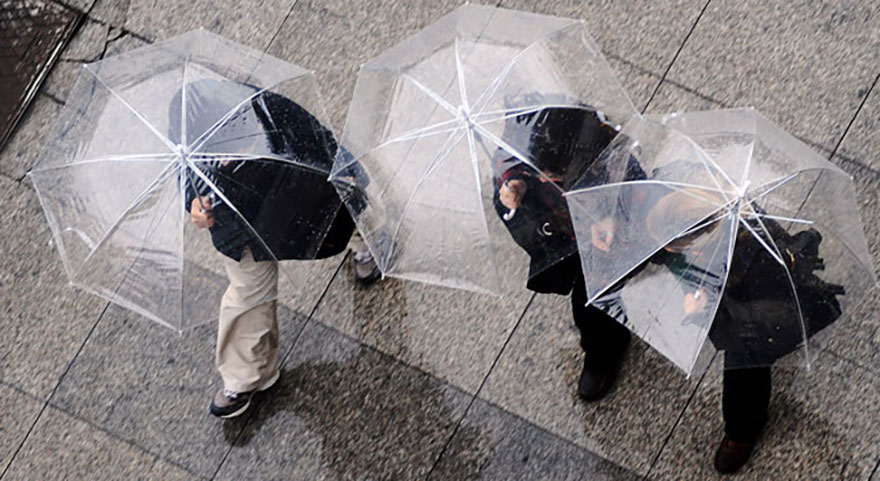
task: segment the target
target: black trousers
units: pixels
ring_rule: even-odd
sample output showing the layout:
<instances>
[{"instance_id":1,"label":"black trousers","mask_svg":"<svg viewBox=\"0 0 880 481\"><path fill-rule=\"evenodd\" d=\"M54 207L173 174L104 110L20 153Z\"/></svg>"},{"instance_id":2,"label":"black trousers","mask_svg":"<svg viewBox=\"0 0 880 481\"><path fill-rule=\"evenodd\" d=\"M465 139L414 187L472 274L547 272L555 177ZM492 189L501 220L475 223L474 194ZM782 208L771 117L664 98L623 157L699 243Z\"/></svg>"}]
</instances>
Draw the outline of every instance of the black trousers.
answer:
<instances>
[{"instance_id":1,"label":"black trousers","mask_svg":"<svg viewBox=\"0 0 880 481\"><path fill-rule=\"evenodd\" d=\"M626 348L631 337L630 330L597 308L585 305L587 301L586 290L582 272L578 269L571 295L572 311L575 324L580 332L580 345L587 355L597 359L616 358L619 353Z\"/></svg>"},{"instance_id":2,"label":"black trousers","mask_svg":"<svg viewBox=\"0 0 880 481\"><path fill-rule=\"evenodd\" d=\"M757 438L767 421L768 415L768 409L771 393L771 372L770 367L726 369L723 374L722 412L725 425L725 434L733 441L752 442Z\"/></svg>"}]
</instances>

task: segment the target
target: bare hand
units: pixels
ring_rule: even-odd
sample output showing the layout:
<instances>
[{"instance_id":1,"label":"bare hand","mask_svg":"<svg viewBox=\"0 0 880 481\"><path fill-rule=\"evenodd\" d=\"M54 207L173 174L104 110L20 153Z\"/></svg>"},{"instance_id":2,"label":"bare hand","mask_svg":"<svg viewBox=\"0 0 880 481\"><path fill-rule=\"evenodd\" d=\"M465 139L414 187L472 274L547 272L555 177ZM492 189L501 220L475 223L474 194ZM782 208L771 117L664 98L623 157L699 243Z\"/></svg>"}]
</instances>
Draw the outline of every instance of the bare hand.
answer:
<instances>
[{"instance_id":1,"label":"bare hand","mask_svg":"<svg viewBox=\"0 0 880 481\"><path fill-rule=\"evenodd\" d=\"M503 183L499 191L499 198L502 204L509 209L517 209L520 205L526 190L526 183L521 180L511 180Z\"/></svg>"},{"instance_id":2,"label":"bare hand","mask_svg":"<svg viewBox=\"0 0 880 481\"><path fill-rule=\"evenodd\" d=\"M686 314L689 315L699 312L705 309L708 301L706 291L699 289L695 292L690 292L685 296L684 303L684 309Z\"/></svg>"},{"instance_id":3,"label":"bare hand","mask_svg":"<svg viewBox=\"0 0 880 481\"><path fill-rule=\"evenodd\" d=\"M609 251L613 242L616 225L614 218L605 218L591 225L591 243L597 248L603 251Z\"/></svg>"},{"instance_id":4,"label":"bare hand","mask_svg":"<svg viewBox=\"0 0 880 481\"><path fill-rule=\"evenodd\" d=\"M209 228L214 226L214 219L211 210L212 206L210 198L206 196L202 196L199 198L194 198L191 203L191 208L190 210L192 222L199 228Z\"/></svg>"}]
</instances>

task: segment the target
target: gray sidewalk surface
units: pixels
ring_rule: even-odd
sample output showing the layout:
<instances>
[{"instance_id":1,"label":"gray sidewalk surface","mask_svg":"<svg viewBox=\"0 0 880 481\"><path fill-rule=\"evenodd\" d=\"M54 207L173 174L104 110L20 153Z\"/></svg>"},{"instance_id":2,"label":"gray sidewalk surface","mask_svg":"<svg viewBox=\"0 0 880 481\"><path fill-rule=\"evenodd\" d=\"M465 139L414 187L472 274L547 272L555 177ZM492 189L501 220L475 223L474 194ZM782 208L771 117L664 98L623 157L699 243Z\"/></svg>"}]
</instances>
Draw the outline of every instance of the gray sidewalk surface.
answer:
<instances>
[{"instance_id":1,"label":"gray sidewalk surface","mask_svg":"<svg viewBox=\"0 0 880 481\"><path fill-rule=\"evenodd\" d=\"M499 302L456 291L389 280L366 289L353 286L349 259L343 256L295 267L310 278L304 293L282 310L282 380L244 417L222 423L208 415L207 405L219 382L213 366L214 326L204 326L180 337L132 313L69 287L36 197L25 177L82 64L202 27L315 71L336 132L341 130L359 65L459 5L458 0L414 1L362 0L67 0L67 5L88 14L0 156L0 331L0 480L70 479L519 480L718 480L710 460L722 432L719 371L716 366L688 380L642 342L632 344L618 385L605 400L587 405L575 396L581 358L567 298L528 294ZM631 0L502 0L496 5L584 19L639 108L648 113L752 105L854 176L874 262L880 261L880 7L877 1ZM868 370L880 352L877 306L865 306L850 341L826 348L812 371L775 368L770 422L751 462L731 480L880 480L880 373Z\"/></svg>"}]
</instances>

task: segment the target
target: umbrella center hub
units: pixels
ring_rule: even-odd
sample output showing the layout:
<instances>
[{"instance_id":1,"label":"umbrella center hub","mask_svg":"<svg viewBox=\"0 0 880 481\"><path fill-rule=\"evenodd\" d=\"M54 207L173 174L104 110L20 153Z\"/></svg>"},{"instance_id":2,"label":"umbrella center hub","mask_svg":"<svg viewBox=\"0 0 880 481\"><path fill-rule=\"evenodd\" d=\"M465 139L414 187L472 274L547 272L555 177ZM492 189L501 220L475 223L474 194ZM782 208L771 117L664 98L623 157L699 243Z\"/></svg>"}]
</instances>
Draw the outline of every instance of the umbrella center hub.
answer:
<instances>
[{"instance_id":1,"label":"umbrella center hub","mask_svg":"<svg viewBox=\"0 0 880 481\"><path fill-rule=\"evenodd\" d=\"M182 144L177 144L174 150L176 155L176 161L178 164L185 165L188 163L190 153L187 146Z\"/></svg>"},{"instance_id":2,"label":"umbrella center hub","mask_svg":"<svg viewBox=\"0 0 880 481\"><path fill-rule=\"evenodd\" d=\"M747 196L748 189L751 183L748 179L744 184L737 189L737 194L733 206L732 211L739 217L744 206L748 203Z\"/></svg>"},{"instance_id":3,"label":"umbrella center hub","mask_svg":"<svg viewBox=\"0 0 880 481\"><path fill-rule=\"evenodd\" d=\"M474 128L474 123L470 116L469 110L466 106L462 105L463 106L459 106L459 117L466 126L470 128Z\"/></svg>"}]
</instances>

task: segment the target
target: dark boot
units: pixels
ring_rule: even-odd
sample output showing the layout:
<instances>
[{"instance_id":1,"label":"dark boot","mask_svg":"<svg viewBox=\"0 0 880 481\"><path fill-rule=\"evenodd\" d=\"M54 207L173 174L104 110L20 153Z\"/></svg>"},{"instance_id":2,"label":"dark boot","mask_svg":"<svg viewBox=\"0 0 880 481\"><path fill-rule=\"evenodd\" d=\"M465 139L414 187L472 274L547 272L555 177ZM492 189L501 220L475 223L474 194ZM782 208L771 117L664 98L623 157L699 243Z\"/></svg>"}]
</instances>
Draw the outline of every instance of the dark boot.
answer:
<instances>
[{"instance_id":1,"label":"dark boot","mask_svg":"<svg viewBox=\"0 0 880 481\"><path fill-rule=\"evenodd\" d=\"M610 390L618 376L629 342L628 336L623 343L618 342L614 349L603 348L587 350L585 354L584 365L578 384L578 395L586 401L596 401L604 397Z\"/></svg>"},{"instance_id":2,"label":"dark boot","mask_svg":"<svg viewBox=\"0 0 880 481\"><path fill-rule=\"evenodd\" d=\"M629 329L621 324L601 310L593 306L587 306L586 289L582 274L578 268L571 295L572 311L575 324L580 332L580 344L585 353L584 366L578 385L578 393L584 400L591 401L599 400L608 393L618 376L631 336Z\"/></svg>"},{"instance_id":3,"label":"dark boot","mask_svg":"<svg viewBox=\"0 0 880 481\"><path fill-rule=\"evenodd\" d=\"M759 368L726 369L723 374L722 411L725 424L725 434L715 454L714 467L722 474L732 473L738 470L749 460L755 444L768 419L768 409L771 393L771 371L769 367L757 367ZM731 365L727 358L729 353L725 353L725 366Z\"/></svg>"}]
</instances>

